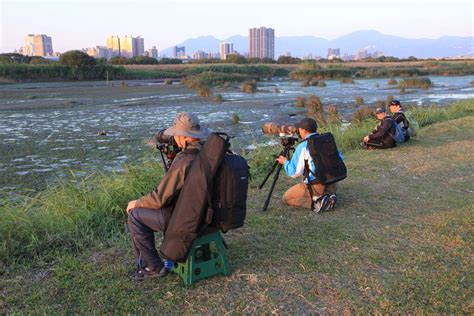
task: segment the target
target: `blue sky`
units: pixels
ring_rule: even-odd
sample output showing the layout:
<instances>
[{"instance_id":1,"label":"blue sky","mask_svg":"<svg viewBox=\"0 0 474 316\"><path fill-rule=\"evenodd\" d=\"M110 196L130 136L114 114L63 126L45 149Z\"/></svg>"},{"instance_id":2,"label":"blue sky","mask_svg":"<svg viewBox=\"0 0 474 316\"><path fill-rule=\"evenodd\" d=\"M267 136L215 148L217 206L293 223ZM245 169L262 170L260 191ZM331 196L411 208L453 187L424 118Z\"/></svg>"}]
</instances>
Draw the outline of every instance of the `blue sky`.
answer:
<instances>
[{"instance_id":1,"label":"blue sky","mask_svg":"<svg viewBox=\"0 0 474 316\"><path fill-rule=\"evenodd\" d=\"M133 1L113 0L61 0L0 0L1 29L0 52L8 52L22 45L23 37L29 33L43 33L53 37L53 49L59 51L104 45L106 37L112 34L141 36L145 38L145 49L155 45L160 50L179 43L189 38L205 35L212 35L222 39L237 34L246 35L250 27L268 26L276 29L276 36L309 35L331 39L359 30L373 29L388 34L411 38L437 38L445 35L458 36L472 36L474 31L473 20L473 5L471 0L434 0L430 1L408 0L332 0L328 1L290 0L193 0L154 0L139 0Z\"/></svg>"}]
</instances>

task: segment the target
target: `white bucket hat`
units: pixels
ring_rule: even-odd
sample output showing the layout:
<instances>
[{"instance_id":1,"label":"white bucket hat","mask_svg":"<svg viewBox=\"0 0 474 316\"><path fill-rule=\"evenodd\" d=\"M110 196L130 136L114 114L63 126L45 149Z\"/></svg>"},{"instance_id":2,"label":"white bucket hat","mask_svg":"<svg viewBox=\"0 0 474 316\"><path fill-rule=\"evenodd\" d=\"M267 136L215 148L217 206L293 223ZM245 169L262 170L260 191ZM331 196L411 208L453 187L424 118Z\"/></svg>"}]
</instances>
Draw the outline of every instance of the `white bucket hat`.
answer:
<instances>
[{"instance_id":1,"label":"white bucket hat","mask_svg":"<svg viewBox=\"0 0 474 316\"><path fill-rule=\"evenodd\" d=\"M204 139L213 131L209 129L201 126L198 117L191 113L183 112L178 114L174 121L173 126L165 130L164 133L165 135L176 136L183 136L195 138Z\"/></svg>"}]
</instances>

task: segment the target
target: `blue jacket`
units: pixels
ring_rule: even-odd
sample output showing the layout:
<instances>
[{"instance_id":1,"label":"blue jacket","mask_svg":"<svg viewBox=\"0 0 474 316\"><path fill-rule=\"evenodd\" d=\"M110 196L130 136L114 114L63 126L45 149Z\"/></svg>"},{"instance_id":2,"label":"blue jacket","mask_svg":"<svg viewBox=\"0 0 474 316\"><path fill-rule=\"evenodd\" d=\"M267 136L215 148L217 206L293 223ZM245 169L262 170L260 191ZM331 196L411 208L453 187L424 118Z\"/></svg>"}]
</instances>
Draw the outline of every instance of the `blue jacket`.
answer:
<instances>
[{"instance_id":1,"label":"blue jacket","mask_svg":"<svg viewBox=\"0 0 474 316\"><path fill-rule=\"evenodd\" d=\"M305 160L308 160L308 164L311 171L314 172L316 170L314 162L310 154L310 152L307 146L307 141L302 141L296 148L291 160L287 160L283 166L286 173L291 177L296 178L303 175L305 164ZM310 172L309 179L310 181L314 180L314 176ZM305 139L305 140L314 135L318 133L310 133ZM339 155L344 161L344 158L339 151Z\"/></svg>"}]
</instances>

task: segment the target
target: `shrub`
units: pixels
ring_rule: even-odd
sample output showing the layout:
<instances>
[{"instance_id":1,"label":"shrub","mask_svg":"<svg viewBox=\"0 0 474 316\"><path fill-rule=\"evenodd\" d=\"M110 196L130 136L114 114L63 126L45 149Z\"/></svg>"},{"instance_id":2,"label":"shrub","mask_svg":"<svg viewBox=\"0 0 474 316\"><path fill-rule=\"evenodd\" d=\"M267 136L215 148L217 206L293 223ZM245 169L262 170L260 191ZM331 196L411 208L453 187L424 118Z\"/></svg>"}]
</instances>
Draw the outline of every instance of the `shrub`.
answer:
<instances>
[{"instance_id":1,"label":"shrub","mask_svg":"<svg viewBox=\"0 0 474 316\"><path fill-rule=\"evenodd\" d=\"M311 79L309 78L304 78L302 81L302 86L304 87L308 87L310 84L311 83Z\"/></svg>"},{"instance_id":2,"label":"shrub","mask_svg":"<svg viewBox=\"0 0 474 316\"><path fill-rule=\"evenodd\" d=\"M223 101L223 96L221 94L217 94L214 98L214 101L217 103L222 103Z\"/></svg>"},{"instance_id":3,"label":"shrub","mask_svg":"<svg viewBox=\"0 0 474 316\"><path fill-rule=\"evenodd\" d=\"M238 114L236 113L232 113L231 116L231 120L234 125L239 123L240 122L240 118Z\"/></svg>"},{"instance_id":4,"label":"shrub","mask_svg":"<svg viewBox=\"0 0 474 316\"><path fill-rule=\"evenodd\" d=\"M340 81L341 83L346 84L353 84L355 83L353 79L351 78L342 78Z\"/></svg>"},{"instance_id":5,"label":"shrub","mask_svg":"<svg viewBox=\"0 0 474 316\"><path fill-rule=\"evenodd\" d=\"M356 104L358 105L362 105L364 104L364 100L362 96L356 96L355 99Z\"/></svg>"},{"instance_id":6,"label":"shrub","mask_svg":"<svg viewBox=\"0 0 474 316\"><path fill-rule=\"evenodd\" d=\"M173 83L172 79L165 79L164 82L165 85L172 85Z\"/></svg>"},{"instance_id":7,"label":"shrub","mask_svg":"<svg viewBox=\"0 0 474 316\"><path fill-rule=\"evenodd\" d=\"M314 95L312 95L307 99L306 106L308 110L308 114L307 116L316 120L319 125L325 125L326 123L326 119L325 121L323 106L321 102L320 98Z\"/></svg>"},{"instance_id":8,"label":"shrub","mask_svg":"<svg viewBox=\"0 0 474 316\"><path fill-rule=\"evenodd\" d=\"M248 81L244 81L242 85L241 90L246 93L254 93L258 90L257 89L256 81L252 80L246 80Z\"/></svg>"},{"instance_id":9,"label":"shrub","mask_svg":"<svg viewBox=\"0 0 474 316\"><path fill-rule=\"evenodd\" d=\"M328 107L328 121L331 125L332 124L338 125L342 123L342 119L335 105L332 105Z\"/></svg>"},{"instance_id":10,"label":"shrub","mask_svg":"<svg viewBox=\"0 0 474 316\"><path fill-rule=\"evenodd\" d=\"M399 87L402 88L413 87L417 88L428 89L432 86L432 81L428 78L405 78L399 83Z\"/></svg>"},{"instance_id":11,"label":"shrub","mask_svg":"<svg viewBox=\"0 0 474 316\"><path fill-rule=\"evenodd\" d=\"M297 107L305 107L306 103L306 98L302 96L298 96L295 105Z\"/></svg>"},{"instance_id":12,"label":"shrub","mask_svg":"<svg viewBox=\"0 0 474 316\"><path fill-rule=\"evenodd\" d=\"M380 108L385 108L385 101L379 100L377 100L375 104L376 109L377 108L382 107Z\"/></svg>"},{"instance_id":13,"label":"shrub","mask_svg":"<svg viewBox=\"0 0 474 316\"><path fill-rule=\"evenodd\" d=\"M352 121L354 123L360 123L364 121L364 120L371 119L375 117L372 109L366 106L364 107L362 107L355 112L353 113L351 122Z\"/></svg>"},{"instance_id":14,"label":"shrub","mask_svg":"<svg viewBox=\"0 0 474 316\"><path fill-rule=\"evenodd\" d=\"M211 94L211 88L209 86L205 85L200 85L196 90L198 95L202 97L209 97Z\"/></svg>"},{"instance_id":15,"label":"shrub","mask_svg":"<svg viewBox=\"0 0 474 316\"><path fill-rule=\"evenodd\" d=\"M396 79L392 78L390 79L389 80L387 84L390 85L397 85L398 83Z\"/></svg>"},{"instance_id":16,"label":"shrub","mask_svg":"<svg viewBox=\"0 0 474 316\"><path fill-rule=\"evenodd\" d=\"M81 51L77 50L71 50L73 51L68 51L60 55L59 62L62 65L70 66L75 67L93 66L97 63L96 62L95 58L92 57Z\"/></svg>"}]
</instances>

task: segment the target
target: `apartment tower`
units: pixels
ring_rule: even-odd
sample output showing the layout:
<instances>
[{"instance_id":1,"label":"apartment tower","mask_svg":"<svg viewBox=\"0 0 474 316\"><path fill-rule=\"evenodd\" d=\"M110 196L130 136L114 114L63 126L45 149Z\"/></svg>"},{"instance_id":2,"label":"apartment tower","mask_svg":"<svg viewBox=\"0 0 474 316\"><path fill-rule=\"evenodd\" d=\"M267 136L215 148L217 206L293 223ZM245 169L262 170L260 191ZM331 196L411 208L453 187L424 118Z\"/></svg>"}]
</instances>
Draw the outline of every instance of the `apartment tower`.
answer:
<instances>
[{"instance_id":1,"label":"apartment tower","mask_svg":"<svg viewBox=\"0 0 474 316\"><path fill-rule=\"evenodd\" d=\"M274 29L263 27L258 28L253 28L249 29L249 57L254 58L269 58L274 59L274 48L275 44L274 35Z\"/></svg>"},{"instance_id":2,"label":"apartment tower","mask_svg":"<svg viewBox=\"0 0 474 316\"><path fill-rule=\"evenodd\" d=\"M23 53L24 55L33 56L49 56L53 55L52 38L48 36L43 34L39 34L35 35L34 34L30 34L24 37Z\"/></svg>"}]
</instances>

